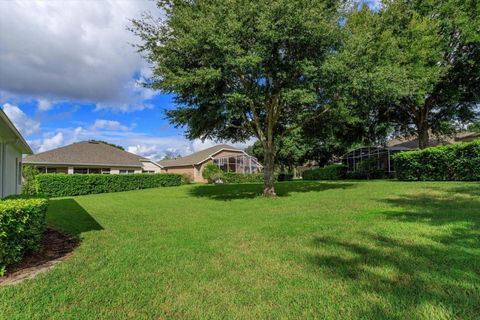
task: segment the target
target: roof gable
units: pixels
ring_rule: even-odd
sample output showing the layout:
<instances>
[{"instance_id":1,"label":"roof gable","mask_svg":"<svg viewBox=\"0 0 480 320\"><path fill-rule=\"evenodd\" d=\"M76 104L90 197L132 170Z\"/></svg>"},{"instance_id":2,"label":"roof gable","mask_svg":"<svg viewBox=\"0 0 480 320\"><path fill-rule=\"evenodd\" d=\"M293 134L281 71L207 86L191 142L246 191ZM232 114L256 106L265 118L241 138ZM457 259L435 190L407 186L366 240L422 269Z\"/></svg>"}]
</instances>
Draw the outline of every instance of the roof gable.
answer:
<instances>
[{"instance_id":1,"label":"roof gable","mask_svg":"<svg viewBox=\"0 0 480 320\"><path fill-rule=\"evenodd\" d=\"M244 151L226 144L221 144L196 152L187 156L174 159L163 160L159 161L159 164L164 167L183 166L191 166L200 164L208 160L213 156L224 150L237 152L246 154Z\"/></svg>"},{"instance_id":2,"label":"roof gable","mask_svg":"<svg viewBox=\"0 0 480 320\"><path fill-rule=\"evenodd\" d=\"M27 157L22 161L27 164L53 164L76 165L95 165L116 166L137 167L141 167L141 161L151 161L148 159L100 142L85 141L76 143Z\"/></svg>"}]
</instances>

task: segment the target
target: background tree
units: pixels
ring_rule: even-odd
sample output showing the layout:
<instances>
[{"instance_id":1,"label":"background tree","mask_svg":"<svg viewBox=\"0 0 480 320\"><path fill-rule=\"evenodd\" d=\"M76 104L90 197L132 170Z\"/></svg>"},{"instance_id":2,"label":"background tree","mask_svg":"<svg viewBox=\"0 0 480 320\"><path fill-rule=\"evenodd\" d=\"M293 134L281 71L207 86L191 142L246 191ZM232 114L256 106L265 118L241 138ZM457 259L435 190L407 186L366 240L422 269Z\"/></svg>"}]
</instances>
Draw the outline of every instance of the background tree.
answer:
<instances>
[{"instance_id":1,"label":"background tree","mask_svg":"<svg viewBox=\"0 0 480 320\"><path fill-rule=\"evenodd\" d=\"M121 150L125 151L125 150L122 146L107 142L103 140L89 140L90 142L94 142L103 143L111 146Z\"/></svg>"},{"instance_id":2,"label":"background tree","mask_svg":"<svg viewBox=\"0 0 480 320\"><path fill-rule=\"evenodd\" d=\"M417 134L420 148L428 147L429 131L438 134L451 133L456 123L469 120L474 117L474 107L480 100L480 68L479 23L480 1L391 0L384 1L382 8L374 13L367 6L353 7L342 30L343 48L331 56L325 68L332 77L340 102L369 114L376 114L379 122L388 122L399 134Z\"/></svg>"},{"instance_id":3,"label":"background tree","mask_svg":"<svg viewBox=\"0 0 480 320\"><path fill-rule=\"evenodd\" d=\"M325 107L321 92L322 75L321 69L326 57L338 43L338 2L334 0L233 0L229 1L217 0L208 1L162 0L157 2L164 15L162 20L156 21L148 16L133 21L133 31L143 40L139 49L153 66L153 76L150 87L175 94L176 109L168 111L167 115L173 124L187 127L187 138L215 139L243 141L255 135L264 148L264 196L275 196L274 187L275 140L283 135L302 112Z\"/></svg>"}]
</instances>

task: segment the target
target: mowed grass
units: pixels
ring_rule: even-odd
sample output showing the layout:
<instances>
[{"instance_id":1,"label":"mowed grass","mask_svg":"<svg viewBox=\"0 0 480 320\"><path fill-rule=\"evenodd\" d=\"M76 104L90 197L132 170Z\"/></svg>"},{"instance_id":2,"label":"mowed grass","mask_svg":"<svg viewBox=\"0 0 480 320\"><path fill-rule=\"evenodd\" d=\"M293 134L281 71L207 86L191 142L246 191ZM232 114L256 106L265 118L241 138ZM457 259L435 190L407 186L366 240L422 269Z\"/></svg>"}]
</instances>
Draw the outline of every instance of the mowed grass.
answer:
<instances>
[{"instance_id":1,"label":"mowed grass","mask_svg":"<svg viewBox=\"0 0 480 320\"><path fill-rule=\"evenodd\" d=\"M221 186L195 185L86 196L51 200L48 223L80 237L83 242L68 259L53 269L19 285L0 288L0 319L277 319L281 318L360 319L480 319L480 185L476 183L408 183L389 181L348 182L299 182L278 183L278 199L260 198L261 185L233 185Z\"/></svg>"}]
</instances>

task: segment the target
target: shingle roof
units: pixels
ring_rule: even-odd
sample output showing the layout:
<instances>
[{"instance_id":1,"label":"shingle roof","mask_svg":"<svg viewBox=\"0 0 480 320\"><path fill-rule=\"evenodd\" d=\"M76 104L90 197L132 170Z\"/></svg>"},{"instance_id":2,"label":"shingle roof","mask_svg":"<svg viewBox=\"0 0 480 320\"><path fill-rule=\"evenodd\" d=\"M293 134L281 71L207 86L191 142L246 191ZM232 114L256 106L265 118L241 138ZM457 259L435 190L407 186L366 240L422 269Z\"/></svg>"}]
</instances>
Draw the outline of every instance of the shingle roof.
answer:
<instances>
[{"instance_id":1,"label":"shingle roof","mask_svg":"<svg viewBox=\"0 0 480 320\"><path fill-rule=\"evenodd\" d=\"M141 161L149 161L149 159L127 152L106 144L99 142L83 141L41 153L29 156L23 159L23 163L28 164L52 164L75 165L97 165L116 166L141 167Z\"/></svg>"},{"instance_id":2,"label":"shingle roof","mask_svg":"<svg viewBox=\"0 0 480 320\"><path fill-rule=\"evenodd\" d=\"M164 167L185 166L190 166L202 163L206 160L211 156L223 150L232 150L240 152L244 152L241 150L226 144L220 144L197 152L196 152L187 156L175 159L163 160L159 161L159 164Z\"/></svg>"},{"instance_id":3,"label":"shingle roof","mask_svg":"<svg viewBox=\"0 0 480 320\"><path fill-rule=\"evenodd\" d=\"M471 141L475 139L480 138L480 133L474 132L465 131L457 133L453 137L447 136L442 136L438 137L432 136L429 140L429 146L436 146L446 144L452 144ZM392 140L387 143L387 147L403 147L411 149L418 149L418 138L401 138Z\"/></svg>"}]
</instances>

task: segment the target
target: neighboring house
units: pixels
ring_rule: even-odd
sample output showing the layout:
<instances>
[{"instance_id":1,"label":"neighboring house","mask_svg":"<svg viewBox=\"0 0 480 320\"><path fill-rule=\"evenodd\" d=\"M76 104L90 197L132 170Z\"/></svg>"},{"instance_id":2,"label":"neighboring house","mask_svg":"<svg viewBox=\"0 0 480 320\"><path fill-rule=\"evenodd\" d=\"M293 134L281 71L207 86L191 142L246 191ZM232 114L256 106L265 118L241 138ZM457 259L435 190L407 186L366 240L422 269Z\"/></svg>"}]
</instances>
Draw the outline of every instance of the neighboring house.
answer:
<instances>
[{"instance_id":1,"label":"neighboring house","mask_svg":"<svg viewBox=\"0 0 480 320\"><path fill-rule=\"evenodd\" d=\"M221 144L192 154L187 156L175 159L163 160L158 162L167 173L176 173L189 175L195 182L203 182L207 181L202 176L202 172L205 165L211 161L219 166L224 172L233 172L245 174L260 172L263 168L256 158L250 156L242 150L233 147L225 144Z\"/></svg>"},{"instance_id":2,"label":"neighboring house","mask_svg":"<svg viewBox=\"0 0 480 320\"><path fill-rule=\"evenodd\" d=\"M26 165L33 165L42 173L88 174L123 174L146 173L159 173L163 170L159 164L151 160L122 150L102 142L84 141L26 157L22 162Z\"/></svg>"},{"instance_id":3,"label":"neighboring house","mask_svg":"<svg viewBox=\"0 0 480 320\"><path fill-rule=\"evenodd\" d=\"M347 165L349 171L355 171L363 160L370 159L375 159L377 168L391 174L395 172L392 156L398 152L418 149L418 139L414 138L399 138L388 141L384 147L360 147L350 151L341 158L343 164ZM429 141L429 145L430 147L442 145L453 144L472 141L476 139L480 139L480 133L464 131L465 132L459 132L452 136L432 136Z\"/></svg>"},{"instance_id":4,"label":"neighboring house","mask_svg":"<svg viewBox=\"0 0 480 320\"><path fill-rule=\"evenodd\" d=\"M2 109L0 109L0 198L2 198L14 194L21 194L22 166L22 154L32 154L32 150L16 128L9 119Z\"/></svg>"}]
</instances>

